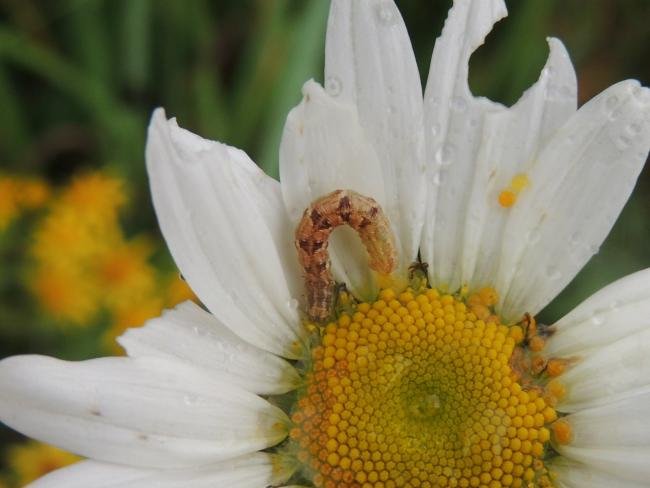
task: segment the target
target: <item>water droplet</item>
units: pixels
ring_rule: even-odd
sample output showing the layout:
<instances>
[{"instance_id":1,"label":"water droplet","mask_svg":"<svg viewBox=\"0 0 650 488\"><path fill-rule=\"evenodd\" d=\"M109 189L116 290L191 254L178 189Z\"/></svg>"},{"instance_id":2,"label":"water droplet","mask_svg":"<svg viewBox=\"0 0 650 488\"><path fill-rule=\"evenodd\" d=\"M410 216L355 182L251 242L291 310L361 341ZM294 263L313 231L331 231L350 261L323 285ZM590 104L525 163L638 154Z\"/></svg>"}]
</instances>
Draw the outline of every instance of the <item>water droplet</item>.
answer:
<instances>
[{"instance_id":1,"label":"water droplet","mask_svg":"<svg viewBox=\"0 0 650 488\"><path fill-rule=\"evenodd\" d=\"M617 311L619 308L621 304L620 303L618 300L613 300L609 305L609 309L612 311Z\"/></svg>"},{"instance_id":2,"label":"water droplet","mask_svg":"<svg viewBox=\"0 0 650 488\"><path fill-rule=\"evenodd\" d=\"M615 145L619 151L624 151L629 148L631 142L630 138L624 135L619 135L621 136L616 137L614 141Z\"/></svg>"},{"instance_id":3,"label":"water droplet","mask_svg":"<svg viewBox=\"0 0 650 488\"><path fill-rule=\"evenodd\" d=\"M558 268L552 265L549 265L546 269L546 275L549 280L554 281L560 279L562 275Z\"/></svg>"},{"instance_id":4,"label":"water droplet","mask_svg":"<svg viewBox=\"0 0 650 488\"><path fill-rule=\"evenodd\" d=\"M191 406L196 405L198 402L198 398L196 395L188 394L183 396L183 401L186 405Z\"/></svg>"},{"instance_id":5,"label":"water droplet","mask_svg":"<svg viewBox=\"0 0 650 488\"><path fill-rule=\"evenodd\" d=\"M581 233L579 232L575 232L570 236L569 241L572 246L579 246L581 243Z\"/></svg>"},{"instance_id":6,"label":"water droplet","mask_svg":"<svg viewBox=\"0 0 650 488\"><path fill-rule=\"evenodd\" d=\"M623 113L623 109L619 107L620 108L616 108L610 112L609 112L608 116L611 121L613 121L619 118Z\"/></svg>"},{"instance_id":7,"label":"water droplet","mask_svg":"<svg viewBox=\"0 0 650 488\"><path fill-rule=\"evenodd\" d=\"M439 105L439 98L434 96L430 96L429 98L428 96L428 102L431 106L435 108L436 107Z\"/></svg>"},{"instance_id":8,"label":"water droplet","mask_svg":"<svg viewBox=\"0 0 650 488\"><path fill-rule=\"evenodd\" d=\"M432 180L432 184L436 186L438 186L442 184L443 178L442 174L440 171L436 171L433 175Z\"/></svg>"},{"instance_id":9,"label":"water droplet","mask_svg":"<svg viewBox=\"0 0 650 488\"><path fill-rule=\"evenodd\" d=\"M298 299L292 298L289 300L288 299L287 305L290 310L297 310L299 305Z\"/></svg>"},{"instance_id":10,"label":"water droplet","mask_svg":"<svg viewBox=\"0 0 650 488\"><path fill-rule=\"evenodd\" d=\"M560 92L557 86L553 85L549 85L546 89L545 95L547 99L551 100L555 100L559 98Z\"/></svg>"},{"instance_id":11,"label":"water droplet","mask_svg":"<svg viewBox=\"0 0 650 488\"><path fill-rule=\"evenodd\" d=\"M638 101L643 104L647 104L650 100L650 90L647 88L639 86L637 86L632 90L632 94L637 100Z\"/></svg>"},{"instance_id":12,"label":"water droplet","mask_svg":"<svg viewBox=\"0 0 650 488\"><path fill-rule=\"evenodd\" d=\"M386 3L388 2L377 5L376 10L377 19L381 24L386 26L394 24L397 20L397 16L395 11L395 7L390 3Z\"/></svg>"},{"instance_id":13,"label":"water droplet","mask_svg":"<svg viewBox=\"0 0 650 488\"><path fill-rule=\"evenodd\" d=\"M342 82L338 77L334 76L329 76L325 81L325 89L329 95L336 97L341 94L342 88Z\"/></svg>"},{"instance_id":14,"label":"water droplet","mask_svg":"<svg viewBox=\"0 0 650 488\"><path fill-rule=\"evenodd\" d=\"M638 134L641 130L641 124L637 122L634 122L629 124L626 128L627 133L631 136L634 136Z\"/></svg>"},{"instance_id":15,"label":"water droplet","mask_svg":"<svg viewBox=\"0 0 650 488\"><path fill-rule=\"evenodd\" d=\"M456 96L451 99L450 103L450 107L454 110L459 112L463 112L466 110L467 106L467 102L464 98L459 96Z\"/></svg>"},{"instance_id":16,"label":"water droplet","mask_svg":"<svg viewBox=\"0 0 650 488\"><path fill-rule=\"evenodd\" d=\"M603 317L597 314L594 314L591 318L591 323L596 326L599 326L603 324L605 322L604 321Z\"/></svg>"},{"instance_id":17,"label":"water droplet","mask_svg":"<svg viewBox=\"0 0 650 488\"><path fill-rule=\"evenodd\" d=\"M573 89L569 86L565 85L560 87L560 92L563 97L568 98L573 96Z\"/></svg>"},{"instance_id":18,"label":"water droplet","mask_svg":"<svg viewBox=\"0 0 650 488\"><path fill-rule=\"evenodd\" d=\"M605 105L608 110L612 110L615 108L618 103L618 97L614 95L608 97L605 102Z\"/></svg>"},{"instance_id":19,"label":"water droplet","mask_svg":"<svg viewBox=\"0 0 650 488\"><path fill-rule=\"evenodd\" d=\"M439 124L435 124L435 122L430 128L431 136L435 138L439 134L440 130L440 128Z\"/></svg>"},{"instance_id":20,"label":"water droplet","mask_svg":"<svg viewBox=\"0 0 650 488\"><path fill-rule=\"evenodd\" d=\"M455 147L450 144L445 144L435 152L435 158L439 166L448 166L453 163L453 159L455 155Z\"/></svg>"},{"instance_id":21,"label":"water droplet","mask_svg":"<svg viewBox=\"0 0 650 488\"><path fill-rule=\"evenodd\" d=\"M540 232L536 230L531 230L527 235L527 241L530 245L534 245L538 243L539 242L541 237Z\"/></svg>"}]
</instances>

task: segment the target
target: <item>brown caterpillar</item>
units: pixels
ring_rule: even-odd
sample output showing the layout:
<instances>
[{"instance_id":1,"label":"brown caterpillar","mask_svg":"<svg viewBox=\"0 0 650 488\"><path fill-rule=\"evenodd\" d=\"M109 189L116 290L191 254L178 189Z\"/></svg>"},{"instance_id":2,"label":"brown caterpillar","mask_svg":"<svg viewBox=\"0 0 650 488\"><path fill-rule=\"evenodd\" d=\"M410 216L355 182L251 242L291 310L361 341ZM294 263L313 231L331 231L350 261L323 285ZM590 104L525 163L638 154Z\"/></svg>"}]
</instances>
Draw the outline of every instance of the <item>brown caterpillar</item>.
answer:
<instances>
[{"instance_id":1,"label":"brown caterpillar","mask_svg":"<svg viewBox=\"0 0 650 488\"><path fill-rule=\"evenodd\" d=\"M312 320L320 322L330 318L335 284L330 269L328 242L331 232L340 225L348 225L358 233L368 253L370 268L380 273L389 274L395 269L397 259L394 239L388 220L377 202L373 199L350 190L337 190L314 201L305 211L295 233L295 243L300 263L304 271L308 303L308 315Z\"/></svg>"}]
</instances>

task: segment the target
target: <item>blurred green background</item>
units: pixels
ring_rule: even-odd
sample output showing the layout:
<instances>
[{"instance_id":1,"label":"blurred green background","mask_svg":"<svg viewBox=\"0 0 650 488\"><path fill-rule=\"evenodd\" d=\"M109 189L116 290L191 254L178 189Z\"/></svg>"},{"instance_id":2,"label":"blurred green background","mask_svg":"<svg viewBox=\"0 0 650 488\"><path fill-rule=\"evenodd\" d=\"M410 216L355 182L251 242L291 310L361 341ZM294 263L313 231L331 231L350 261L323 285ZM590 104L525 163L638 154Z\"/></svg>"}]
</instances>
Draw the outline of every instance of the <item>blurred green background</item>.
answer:
<instances>
[{"instance_id":1,"label":"blurred green background","mask_svg":"<svg viewBox=\"0 0 650 488\"><path fill-rule=\"evenodd\" d=\"M116 352L109 341L127 325L135 325L190 294L176 278L174 267L162 243L149 198L143 158L146 124L153 108L162 105L184 128L244 149L269 173L277 176L278 146L285 115L300 99L301 83L310 78L322 81L323 51L328 2L324 0L55 0L0 0L0 356L36 352L76 359ZM547 54L546 36L559 36L568 48L578 73L580 104L620 79L637 78L646 86L650 78L650 3L646 0L509 0L510 18L499 23L472 59L470 84L474 92L511 105L538 76ZM646 169L612 234L580 275L540 316L550 323L602 285L650 264L650 167ZM29 445L19 452L19 435L0 429L0 471L7 486L19 486L31 478L68 460L64 456ZM404 0L398 2L412 38L421 72L425 80L434 40L440 31L451 1ZM69 248L74 255L75 275L62 275L61 281L100 272L87 263L99 255L107 263L97 289L88 291L70 283L66 299L80 301L63 310L60 283L51 282L52 270L62 266ZM85 208L103 210L103 221L88 220L88 233L60 235L61 222ZM115 284L115 297L138 289L147 306L127 309L112 302L107 282ZM118 255L96 242L100 230L108 228ZM84 292L94 296L83 303Z\"/></svg>"}]
</instances>

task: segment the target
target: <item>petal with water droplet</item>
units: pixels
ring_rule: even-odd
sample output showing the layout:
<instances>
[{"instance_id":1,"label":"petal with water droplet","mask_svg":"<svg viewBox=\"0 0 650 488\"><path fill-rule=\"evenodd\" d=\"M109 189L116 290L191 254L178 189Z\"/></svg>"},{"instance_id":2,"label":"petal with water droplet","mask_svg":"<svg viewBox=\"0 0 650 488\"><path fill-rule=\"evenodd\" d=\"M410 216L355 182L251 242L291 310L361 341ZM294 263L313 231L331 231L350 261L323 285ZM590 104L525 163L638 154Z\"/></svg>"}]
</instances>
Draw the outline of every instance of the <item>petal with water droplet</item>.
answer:
<instances>
[{"instance_id":1,"label":"petal with water droplet","mask_svg":"<svg viewBox=\"0 0 650 488\"><path fill-rule=\"evenodd\" d=\"M332 0L326 44L325 78L335 77L341 80L342 88L340 96L357 108L360 123L379 158L385 186L385 211L395 228L399 253L403 272L417 256L425 208L426 180L421 176L424 157L424 140L422 88L415 58L404 22L394 0L374 0L364 1Z\"/></svg>"},{"instance_id":2,"label":"petal with water droplet","mask_svg":"<svg viewBox=\"0 0 650 488\"><path fill-rule=\"evenodd\" d=\"M366 138L353 105L329 96L322 87L311 80L303 86L303 101L290 112L286 122L280 149L280 171L283 197L288 212L295 227L313 201L337 189L350 189L373 198L384 207L386 201L383 176L377 154ZM360 296L366 294L374 280L368 265L367 254L358 237L348 229L336 230L331 240L330 249L333 273L338 281L346 283L352 292Z\"/></svg>"},{"instance_id":3,"label":"petal with water droplet","mask_svg":"<svg viewBox=\"0 0 650 488\"><path fill-rule=\"evenodd\" d=\"M130 329L117 340L131 357L141 357L152 356L179 360L196 367L201 367L214 377L238 386L250 392L261 394L281 394L296 388L300 381L298 373L287 361L247 343L227 329L217 318L191 302L186 302L171 310L165 311L161 317L150 320L142 327Z\"/></svg>"},{"instance_id":4,"label":"petal with water droplet","mask_svg":"<svg viewBox=\"0 0 650 488\"><path fill-rule=\"evenodd\" d=\"M567 285L598 248L608 234L632 190L645 161L650 143L650 103L643 95L648 89L640 89L638 82L629 80L614 85L587 103L558 130L541 152L529 171L530 189L521 193L503 232L503 245L497 279L497 289L502 290L502 314L509 319L518 319L525 312L536 314ZM630 139L629 145L622 150L614 140L631 123L638 123L642 129ZM527 244L520 236L537 231L541 237L536 245ZM561 274L560 279L550 280L544 275L548 266L554 266ZM580 243L572 246L570 237L577 232L581 233ZM618 114L614 120L610 116L612 110Z\"/></svg>"},{"instance_id":5,"label":"petal with water droplet","mask_svg":"<svg viewBox=\"0 0 650 488\"><path fill-rule=\"evenodd\" d=\"M587 299L553 325L555 332L550 338L545 350L550 356L569 356L578 355L583 357L605 346L637 332L650 327L650 268L625 277L609 285Z\"/></svg>"},{"instance_id":6,"label":"petal with water droplet","mask_svg":"<svg viewBox=\"0 0 650 488\"><path fill-rule=\"evenodd\" d=\"M77 362L69 362L41 356L16 356L0 361L0 421L26 435L91 459L135 466L168 468L204 465L259 450L276 444L284 438L289 420L282 411L258 396L225 382L213 378L203 370L179 361L152 357L132 358L103 358Z\"/></svg>"},{"instance_id":7,"label":"petal with water droplet","mask_svg":"<svg viewBox=\"0 0 650 488\"><path fill-rule=\"evenodd\" d=\"M201 300L233 332L261 348L286 357L296 358L295 342L301 340L302 329L297 311L286 307L299 276L295 259L289 260L288 252L291 233L288 219L279 201L279 185L273 183L242 151L213 141L206 140L178 127L175 120L166 120L164 110L158 109L153 114L147 139L146 158L154 205L161 229L172 254L183 275Z\"/></svg>"}]
</instances>

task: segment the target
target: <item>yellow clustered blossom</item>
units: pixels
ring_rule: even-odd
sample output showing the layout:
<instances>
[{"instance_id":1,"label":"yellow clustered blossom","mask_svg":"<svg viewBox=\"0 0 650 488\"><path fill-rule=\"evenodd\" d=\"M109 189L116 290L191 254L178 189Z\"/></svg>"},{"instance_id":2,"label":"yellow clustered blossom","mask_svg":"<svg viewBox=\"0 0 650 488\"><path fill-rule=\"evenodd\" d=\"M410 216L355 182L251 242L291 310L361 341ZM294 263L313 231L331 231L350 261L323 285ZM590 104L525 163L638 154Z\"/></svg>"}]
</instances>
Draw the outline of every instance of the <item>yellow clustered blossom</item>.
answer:
<instances>
[{"instance_id":1,"label":"yellow clustered blossom","mask_svg":"<svg viewBox=\"0 0 650 488\"><path fill-rule=\"evenodd\" d=\"M49 445L35 441L29 441L24 443L13 445L7 451L6 456L7 466L12 476L6 480L6 487L22 487L52 471L64 467L80 460L78 456ZM5 486L0 479L0 487Z\"/></svg>"},{"instance_id":2,"label":"yellow clustered blossom","mask_svg":"<svg viewBox=\"0 0 650 488\"><path fill-rule=\"evenodd\" d=\"M80 176L73 180L52 203L49 212L35 229L31 251L34 263L30 286L43 310L63 324L85 326L95 323L100 312L108 312L111 325L105 337L111 340L128 327L141 325L145 320L159 314L162 308L176 304L167 296L191 297L189 290L185 294L177 292L178 284L173 283L173 290L168 290L170 280L160 276L149 261L155 247L150 240L142 236L127 238L120 224L119 212L127 201L124 182L100 171Z\"/></svg>"},{"instance_id":3,"label":"yellow clustered blossom","mask_svg":"<svg viewBox=\"0 0 650 488\"><path fill-rule=\"evenodd\" d=\"M159 316L163 309L172 307L179 303L189 300L196 300L195 296L185 281L181 280L179 274L175 273L169 276L161 278L159 284L161 292L157 295L151 295L139 301L128 300L123 302L116 307L112 324L103 337L106 349L113 354L121 354L122 350L115 340L120 335L128 328L141 325L149 319Z\"/></svg>"},{"instance_id":4,"label":"yellow clustered blossom","mask_svg":"<svg viewBox=\"0 0 650 488\"><path fill-rule=\"evenodd\" d=\"M392 289L383 289L377 301L359 304L354 311L343 313L321 330L319 343L312 351L305 383L291 417L290 446L316 488L479 487L551 487L552 482L544 462L551 443L565 444L571 441L571 425L559 418L554 406L562 393L551 380L546 389L538 385L537 376L542 372L532 363L544 346L532 318L526 317L522 325L505 326L492 311L499 298L492 288L484 288L465 299L431 289L398 293ZM564 365L556 359L556 364L545 374L561 374Z\"/></svg>"},{"instance_id":5,"label":"yellow clustered blossom","mask_svg":"<svg viewBox=\"0 0 650 488\"><path fill-rule=\"evenodd\" d=\"M43 206L47 201L51 192L49 185L44 181L40 179L15 176L0 175L0 231L5 229L24 211L34 210Z\"/></svg>"}]
</instances>

